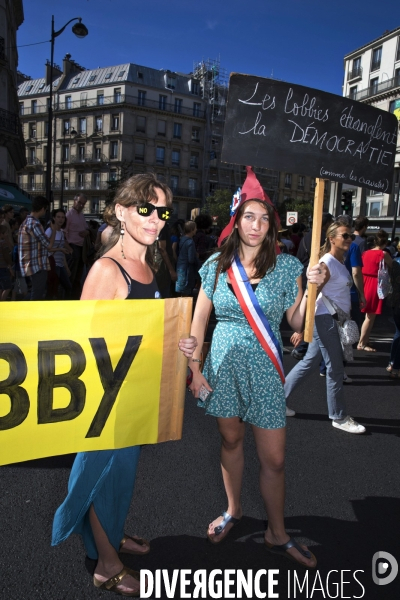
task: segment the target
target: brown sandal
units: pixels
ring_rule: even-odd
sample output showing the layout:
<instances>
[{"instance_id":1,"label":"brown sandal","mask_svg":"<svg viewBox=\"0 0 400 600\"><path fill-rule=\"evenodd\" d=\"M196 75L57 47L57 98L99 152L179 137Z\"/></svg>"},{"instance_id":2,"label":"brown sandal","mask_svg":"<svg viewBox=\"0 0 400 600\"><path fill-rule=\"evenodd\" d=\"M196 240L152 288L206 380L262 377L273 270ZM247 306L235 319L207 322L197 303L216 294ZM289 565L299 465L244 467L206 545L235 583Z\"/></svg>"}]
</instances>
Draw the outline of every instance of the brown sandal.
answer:
<instances>
[{"instance_id":1,"label":"brown sandal","mask_svg":"<svg viewBox=\"0 0 400 600\"><path fill-rule=\"evenodd\" d=\"M93 583L96 588L105 590L110 591L118 595L129 597L140 597L140 590L129 592L124 592L118 589L117 587L121 582L124 576L129 575L138 581L140 581L140 576L139 572L133 570L125 566L119 573L104 582L100 582L94 574L93 579Z\"/></svg>"},{"instance_id":2,"label":"brown sandal","mask_svg":"<svg viewBox=\"0 0 400 600\"><path fill-rule=\"evenodd\" d=\"M129 554L134 555L147 555L150 551L150 543L146 539L135 536L131 536L125 535L125 537L121 540L119 549L119 553ZM140 546L148 546L148 550L142 552L129 549L123 549L124 545L128 539L133 541Z\"/></svg>"}]
</instances>

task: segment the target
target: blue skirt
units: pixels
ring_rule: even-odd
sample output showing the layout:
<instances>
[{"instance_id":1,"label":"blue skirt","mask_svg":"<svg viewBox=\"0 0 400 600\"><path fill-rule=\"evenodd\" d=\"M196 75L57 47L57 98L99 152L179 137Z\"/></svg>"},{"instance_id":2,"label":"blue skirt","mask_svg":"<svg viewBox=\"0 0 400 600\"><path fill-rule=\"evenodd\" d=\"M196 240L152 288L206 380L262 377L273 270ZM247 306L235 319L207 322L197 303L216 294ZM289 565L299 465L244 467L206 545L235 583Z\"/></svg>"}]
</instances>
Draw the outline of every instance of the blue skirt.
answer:
<instances>
[{"instance_id":1,"label":"blue skirt","mask_svg":"<svg viewBox=\"0 0 400 600\"><path fill-rule=\"evenodd\" d=\"M133 493L136 473L141 447L135 446L114 450L106 450L78 453L73 464L68 485L68 495L56 512L53 523L52 542L53 547L63 541L73 533L81 534L89 558L94 559L98 558L97 550L89 520L89 510L92 503L96 514L111 544L118 552L121 540L124 536L124 526Z\"/></svg>"}]
</instances>

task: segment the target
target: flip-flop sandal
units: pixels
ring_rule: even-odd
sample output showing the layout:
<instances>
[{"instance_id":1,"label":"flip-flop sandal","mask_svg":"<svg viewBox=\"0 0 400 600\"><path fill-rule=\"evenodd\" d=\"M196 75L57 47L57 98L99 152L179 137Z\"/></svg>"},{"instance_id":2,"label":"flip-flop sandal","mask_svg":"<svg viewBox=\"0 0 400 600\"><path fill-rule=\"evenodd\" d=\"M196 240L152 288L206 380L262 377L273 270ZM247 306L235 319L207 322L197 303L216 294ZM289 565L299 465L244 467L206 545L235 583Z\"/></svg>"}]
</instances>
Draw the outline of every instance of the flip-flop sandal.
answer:
<instances>
[{"instance_id":1,"label":"flip-flop sandal","mask_svg":"<svg viewBox=\"0 0 400 600\"><path fill-rule=\"evenodd\" d=\"M371 347L372 346L366 345L364 346L357 346L357 350L363 350L369 352L376 352L376 349Z\"/></svg>"},{"instance_id":2,"label":"flip-flop sandal","mask_svg":"<svg viewBox=\"0 0 400 600\"><path fill-rule=\"evenodd\" d=\"M129 554L134 555L147 555L150 551L150 543L146 539L135 536L131 536L125 535L123 539L121 540L119 549L119 553ZM148 546L148 550L143 552L130 549L124 549L123 547L128 539L133 541L140 546Z\"/></svg>"},{"instance_id":3,"label":"flip-flop sandal","mask_svg":"<svg viewBox=\"0 0 400 600\"><path fill-rule=\"evenodd\" d=\"M125 566L119 573L104 582L98 580L94 574L93 578L93 582L95 587L101 589L115 593L115 594L127 597L140 597L140 590L129 592L124 592L118 589L117 587L121 582L125 575L129 575L138 581L140 581L140 576L139 572L133 570Z\"/></svg>"},{"instance_id":4,"label":"flip-flop sandal","mask_svg":"<svg viewBox=\"0 0 400 600\"><path fill-rule=\"evenodd\" d=\"M305 550L298 544L294 538L290 538L288 542L284 544L280 545L275 545L271 544L264 539L264 541L266 548L269 552L283 556L307 569L315 569L317 565L313 566L309 566L303 563L298 560L293 556L286 551L293 547L297 549L303 557L310 559L312 558L316 559L313 553L309 550Z\"/></svg>"},{"instance_id":5,"label":"flip-flop sandal","mask_svg":"<svg viewBox=\"0 0 400 600\"><path fill-rule=\"evenodd\" d=\"M231 522L234 527L242 518L236 518L230 515L226 512L223 512L221 516L223 517L223 521L219 525L214 528L214 537L210 536L207 529L207 537L210 542L214 544L218 544L221 543L228 537L229 533L223 538L219 540L215 540L215 536L220 535L224 530L226 526Z\"/></svg>"}]
</instances>

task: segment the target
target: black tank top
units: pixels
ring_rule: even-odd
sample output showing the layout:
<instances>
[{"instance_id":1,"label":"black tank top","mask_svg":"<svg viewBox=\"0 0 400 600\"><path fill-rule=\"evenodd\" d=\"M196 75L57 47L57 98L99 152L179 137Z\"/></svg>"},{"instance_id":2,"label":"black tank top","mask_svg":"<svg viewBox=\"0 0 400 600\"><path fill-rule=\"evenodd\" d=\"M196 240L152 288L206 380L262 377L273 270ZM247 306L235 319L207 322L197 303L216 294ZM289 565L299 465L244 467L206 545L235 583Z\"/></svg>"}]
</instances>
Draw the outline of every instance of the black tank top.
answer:
<instances>
[{"instance_id":1,"label":"black tank top","mask_svg":"<svg viewBox=\"0 0 400 600\"><path fill-rule=\"evenodd\" d=\"M144 284L132 279L125 269L121 266L119 262L114 259L110 257L103 257L111 260L116 263L127 284L128 288L128 296L124 299L161 299L157 284L154 275L152 282L148 284Z\"/></svg>"}]
</instances>

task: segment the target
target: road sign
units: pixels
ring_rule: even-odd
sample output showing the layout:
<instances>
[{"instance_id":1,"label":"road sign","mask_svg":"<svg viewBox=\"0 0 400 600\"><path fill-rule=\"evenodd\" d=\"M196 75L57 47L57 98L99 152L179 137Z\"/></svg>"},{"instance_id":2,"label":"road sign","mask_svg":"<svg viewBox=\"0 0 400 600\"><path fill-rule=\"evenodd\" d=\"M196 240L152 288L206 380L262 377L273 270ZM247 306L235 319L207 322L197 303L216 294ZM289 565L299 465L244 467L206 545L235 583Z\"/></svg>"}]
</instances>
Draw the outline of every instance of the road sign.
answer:
<instances>
[{"instance_id":1,"label":"road sign","mask_svg":"<svg viewBox=\"0 0 400 600\"><path fill-rule=\"evenodd\" d=\"M286 225L290 226L298 222L298 212L296 211L288 211L286 214Z\"/></svg>"}]
</instances>

